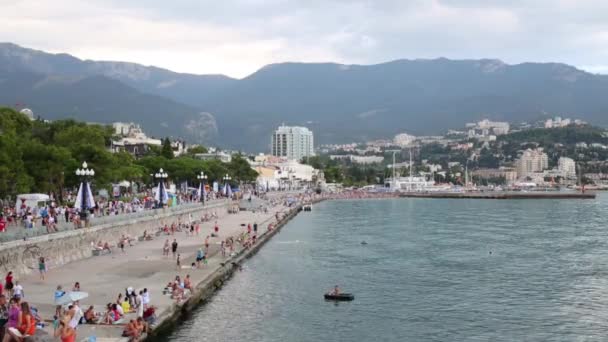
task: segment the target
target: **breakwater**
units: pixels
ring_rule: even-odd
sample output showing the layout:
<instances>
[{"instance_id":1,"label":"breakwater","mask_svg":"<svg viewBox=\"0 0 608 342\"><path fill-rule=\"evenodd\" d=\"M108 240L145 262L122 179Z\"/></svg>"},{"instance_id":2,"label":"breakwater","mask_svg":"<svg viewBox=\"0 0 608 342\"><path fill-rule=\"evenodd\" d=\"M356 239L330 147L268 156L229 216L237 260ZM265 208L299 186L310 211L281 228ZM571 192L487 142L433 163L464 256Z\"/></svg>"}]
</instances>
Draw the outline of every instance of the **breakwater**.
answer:
<instances>
[{"instance_id":1,"label":"breakwater","mask_svg":"<svg viewBox=\"0 0 608 342\"><path fill-rule=\"evenodd\" d=\"M457 199L592 199L596 198L596 193L566 192L555 191L553 192L414 192L402 193L398 196L405 198L434 198Z\"/></svg>"}]
</instances>

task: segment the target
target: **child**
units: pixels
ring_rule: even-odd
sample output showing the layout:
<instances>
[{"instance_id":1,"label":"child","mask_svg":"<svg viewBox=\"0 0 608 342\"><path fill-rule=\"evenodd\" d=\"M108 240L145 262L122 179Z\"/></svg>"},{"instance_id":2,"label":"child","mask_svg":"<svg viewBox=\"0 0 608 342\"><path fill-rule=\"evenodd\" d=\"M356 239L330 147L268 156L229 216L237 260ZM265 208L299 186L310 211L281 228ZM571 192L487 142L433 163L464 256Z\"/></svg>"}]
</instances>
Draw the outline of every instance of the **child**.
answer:
<instances>
[{"instance_id":1,"label":"child","mask_svg":"<svg viewBox=\"0 0 608 342\"><path fill-rule=\"evenodd\" d=\"M55 315L53 317L53 322L54 334L55 334L59 326L59 316Z\"/></svg>"}]
</instances>

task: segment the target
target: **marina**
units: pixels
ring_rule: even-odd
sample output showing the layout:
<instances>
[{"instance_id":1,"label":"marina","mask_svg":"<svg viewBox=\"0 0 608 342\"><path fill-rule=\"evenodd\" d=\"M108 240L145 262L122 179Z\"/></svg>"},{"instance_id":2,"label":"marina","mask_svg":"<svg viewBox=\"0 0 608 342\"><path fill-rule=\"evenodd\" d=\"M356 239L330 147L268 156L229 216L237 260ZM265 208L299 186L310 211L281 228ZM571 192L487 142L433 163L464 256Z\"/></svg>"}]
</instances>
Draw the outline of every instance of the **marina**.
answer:
<instances>
[{"instance_id":1,"label":"marina","mask_svg":"<svg viewBox=\"0 0 608 342\"><path fill-rule=\"evenodd\" d=\"M400 197L407 198L423 198L466 199L502 199L506 200L511 199L596 199L596 193L592 192L557 191L531 191L527 192L521 191L489 191L485 192L477 191L461 191L457 192L437 191L433 192L427 191L423 191L419 192L404 192L399 194Z\"/></svg>"}]
</instances>

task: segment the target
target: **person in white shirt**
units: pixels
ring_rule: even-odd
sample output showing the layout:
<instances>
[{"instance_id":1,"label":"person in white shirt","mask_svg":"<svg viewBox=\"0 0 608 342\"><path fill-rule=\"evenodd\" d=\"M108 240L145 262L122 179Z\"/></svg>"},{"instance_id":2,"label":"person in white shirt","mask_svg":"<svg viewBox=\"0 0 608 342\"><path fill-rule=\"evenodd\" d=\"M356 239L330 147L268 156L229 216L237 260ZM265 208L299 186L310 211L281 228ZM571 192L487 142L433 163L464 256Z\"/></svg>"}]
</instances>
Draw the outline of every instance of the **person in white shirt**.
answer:
<instances>
[{"instance_id":1,"label":"person in white shirt","mask_svg":"<svg viewBox=\"0 0 608 342\"><path fill-rule=\"evenodd\" d=\"M18 282L20 281L16 281L15 284L15 286L13 288L13 296L18 298L22 298L24 297L24 293L22 285Z\"/></svg>"}]
</instances>

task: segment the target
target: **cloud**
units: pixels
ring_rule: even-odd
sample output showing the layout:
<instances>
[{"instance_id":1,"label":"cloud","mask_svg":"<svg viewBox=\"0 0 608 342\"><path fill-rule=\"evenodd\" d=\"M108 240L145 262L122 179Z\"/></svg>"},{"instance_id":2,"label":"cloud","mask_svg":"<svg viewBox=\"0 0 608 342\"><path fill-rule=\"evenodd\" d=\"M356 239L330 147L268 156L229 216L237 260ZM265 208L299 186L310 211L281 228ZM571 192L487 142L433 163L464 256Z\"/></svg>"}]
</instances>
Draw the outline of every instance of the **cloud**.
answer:
<instances>
[{"instance_id":1,"label":"cloud","mask_svg":"<svg viewBox=\"0 0 608 342\"><path fill-rule=\"evenodd\" d=\"M224 73L232 76L243 77L266 64L287 61L321 62L330 61L351 64L367 64L402 58L498 58L510 63L529 61L552 61L569 63L581 67L592 66L589 70L603 70L608 54L608 22L604 19L608 10L608 0L391 0L376 1L354 0L227 0L221 1L199 0L87 0L0 0L3 27L0 31L0 40L49 51L72 53L81 58L130 61L163 67L182 72L205 73Z\"/></svg>"}]
</instances>

